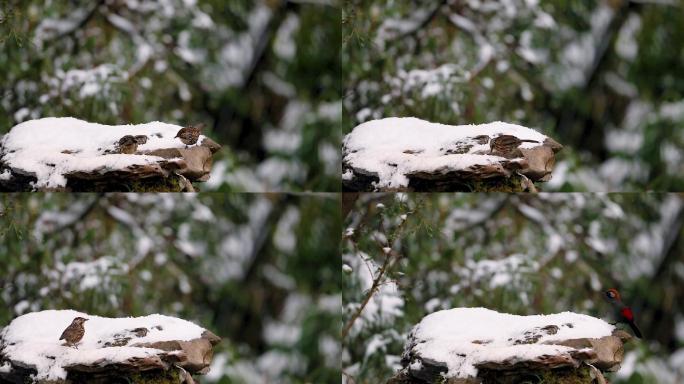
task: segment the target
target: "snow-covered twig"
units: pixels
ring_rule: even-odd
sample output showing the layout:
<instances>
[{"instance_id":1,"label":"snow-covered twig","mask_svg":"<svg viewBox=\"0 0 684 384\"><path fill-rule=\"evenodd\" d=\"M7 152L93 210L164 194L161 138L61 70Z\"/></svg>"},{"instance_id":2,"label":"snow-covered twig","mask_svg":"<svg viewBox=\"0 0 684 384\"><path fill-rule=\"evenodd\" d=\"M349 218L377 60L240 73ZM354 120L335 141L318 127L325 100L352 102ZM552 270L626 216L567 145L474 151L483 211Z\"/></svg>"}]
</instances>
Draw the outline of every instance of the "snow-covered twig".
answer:
<instances>
[{"instance_id":1,"label":"snow-covered twig","mask_svg":"<svg viewBox=\"0 0 684 384\"><path fill-rule=\"evenodd\" d=\"M343 340L346 338L354 324L361 315L364 309L368 304L374 295L384 283L384 278L390 271L395 261L399 258L399 254L395 251L391 250L387 251L387 246L392 244L388 237L387 245L378 244L384 257L383 263L377 271L370 288L367 292L361 304L356 310L343 328L341 336ZM402 220L395 230L395 234L399 234L406 224L406 220Z\"/></svg>"},{"instance_id":2,"label":"snow-covered twig","mask_svg":"<svg viewBox=\"0 0 684 384\"><path fill-rule=\"evenodd\" d=\"M74 20L69 20L73 22L67 27L61 28L55 35L43 40L43 41L58 41L67 36L75 32L85 26L95 15L99 7L104 4L105 0L98 0L90 10L84 13L84 14L80 19ZM72 12L72 15L78 15L80 12ZM59 26L63 26L66 24L62 24Z\"/></svg>"},{"instance_id":3,"label":"snow-covered twig","mask_svg":"<svg viewBox=\"0 0 684 384\"><path fill-rule=\"evenodd\" d=\"M390 41L400 41L416 33L422 29L428 24L436 17L440 10L447 2L442 0L436 4L429 11L425 13L424 17L420 20L414 23L412 27L402 31L395 37Z\"/></svg>"},{"instance_id":4,"label":"snow-covered twig","mask_svg":"<svg viewBox=\"0 0 684 384\"><path fill-rule=\"evenodd\" d=\"M363 311L363 310L371 299L380 286L383 278L385 274L388 270L392 257L392 253L387 253L385 257L383 264L378 271L376 276L373 281L371 288L367 292L366 296L361 304L354 313L343 329L342 332L342 339L345 339L352 327Z\"/></svg>"}]
</instances>

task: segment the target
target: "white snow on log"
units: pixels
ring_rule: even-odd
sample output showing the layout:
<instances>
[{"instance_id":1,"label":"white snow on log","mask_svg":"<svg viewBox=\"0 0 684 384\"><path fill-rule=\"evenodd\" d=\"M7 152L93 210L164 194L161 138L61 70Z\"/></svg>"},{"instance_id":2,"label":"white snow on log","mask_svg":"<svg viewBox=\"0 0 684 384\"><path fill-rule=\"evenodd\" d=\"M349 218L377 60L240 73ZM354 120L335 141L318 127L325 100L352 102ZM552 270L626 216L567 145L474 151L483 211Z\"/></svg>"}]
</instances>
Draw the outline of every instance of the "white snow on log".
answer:
<instances>
[{"instance_id":1,"label":"white snow on log","mask_svg":"<svg viewBox=\"0 0 684 384\"><path fill-rule=\"evenodd\" d=\"M189 340L200 338L205 329L185 320L157 314L142 317L110 318L94 316L71 310L46 310L27 314L16 318L0 332L0 338L5 346L0 351L6 360L24 367L35 367L37 371L36 379L56 380L66 378L67 373L64 367L77 364L88 365L114 364L133 358L141 358L153 356L164 351L156 349L127 346L111 347L102 346L108 341L114 341L115 335L138 328L147 328L147 335L133 339L135 343L146 343L171 340ZM59 340L62 333L75 317L83 317L89 319L84 323L85 333L77 348L64 346L64 340Z\"/></svg>"},{"instance_id":2,"label":"white snow on log","mask_svg":"<svg viewBox=\"0 0 684 384\"><path fill-rule=\"evenodd\" d=\"M175 136L182 127L177 125L158 122L134 125L120 125L114 126L91 123L70 117L56 118L51 117L27 121L14 126L0 141L2 148L2 162L11 169L32 173L37 177L36 188L51 188L66 186L65 174L76 172L110 171L124 169L131 166L151 164L164 159L156 156L129 154L104 153L115 150L119 139L126 135L145 135L149 138L145 144L138 145L138 151L154 150L164 148L185 148L184 144ZM196 145L202 142L204 136L201 136Z\"/></svg>"},{"instance_id":3,"label":"white snow on log","mask_svg":"<svg viewBox=\"0 0 684 384\"><path fill-rule=\"evenodd\" d=\"M500 362L510 359L518 361L532 360L543 355L554 355L574 349L557 345L545 345L544 342L586 338L599 338L610 335L615 327L602 320L586 315L569 312L547 315L536 315L524 316L501 313L484 308L456 308L436 312L426 316L413 330L413 337L417 343L412 350L425 359L431 359L435 361L446 362L448 369L445 377L474 377L478 374L475 365L481 362ZM525 332L541 327L553 325L560 327L555 335L540 332L541 338L534 344L515 344L516 340L526 340Z\"/></svg>"},{"instance_id":4,"label":"white snow on log","mask_svg":"<svg viewBox=\"0 0 684 384\"><path fill-rule=\"evenodd\" d=\"M386 187L393 188L406 187L409 181L406 174L420 172L436 172L442 170L464 170L477 165L488 165L507 160L501 157L481 153L490 152L489 143L480 144L471 139L481 135L486 135L493 138L504 134L515 136L522 140L530 140L535 142L523 142L518 148L533 148L541 145L548 137L534 130L518 125L502 122L495 122L478 125L462 125L456 126L434 123L412 117L404 118L393 117L365 122L355 127L351 133L346 136L344 141L345 153L345 162L354 169L361 169L378 175L379 181L376 186L380 188ZM457 142L473 145L465 154L445 154L444 149L452 147ZM521 159L508 159L515 162Z\"/></svg>"}]
</instances>

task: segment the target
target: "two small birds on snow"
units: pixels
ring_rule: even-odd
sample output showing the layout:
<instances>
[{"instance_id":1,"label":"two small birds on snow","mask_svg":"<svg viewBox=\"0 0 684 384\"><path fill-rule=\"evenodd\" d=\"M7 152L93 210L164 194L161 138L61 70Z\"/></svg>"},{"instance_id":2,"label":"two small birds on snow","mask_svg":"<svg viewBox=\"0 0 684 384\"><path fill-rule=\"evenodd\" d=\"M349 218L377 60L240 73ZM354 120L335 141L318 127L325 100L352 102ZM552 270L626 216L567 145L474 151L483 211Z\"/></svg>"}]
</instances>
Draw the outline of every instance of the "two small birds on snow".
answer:
<instances>
[{"instance_id":1,"label":"two small birds on snow","mask_svg":"<svg viewBox=\"0 0 684 384\"><path fill-rule=\"evenodd\" d=\"M124 135L119 141L117 147L119 154L133 154L137 151L137 146L147 143L147 136L143 135ZM175 138L179 138L184 145L192 145L196 144L203 128L204 128L204 124L200 124L192 126L186 127L179 130Z\"/></svg>"}]
</instances>

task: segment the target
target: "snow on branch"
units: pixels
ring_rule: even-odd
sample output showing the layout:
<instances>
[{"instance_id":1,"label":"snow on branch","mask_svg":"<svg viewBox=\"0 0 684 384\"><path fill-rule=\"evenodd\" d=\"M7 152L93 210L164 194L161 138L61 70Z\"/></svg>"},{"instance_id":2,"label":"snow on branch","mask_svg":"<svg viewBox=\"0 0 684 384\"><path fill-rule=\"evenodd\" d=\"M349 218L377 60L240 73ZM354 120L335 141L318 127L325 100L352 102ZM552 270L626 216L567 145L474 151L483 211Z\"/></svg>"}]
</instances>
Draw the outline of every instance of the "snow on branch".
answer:
<instances>
[{"instance_id":1,"label":"snow on branch","mask_svg":"<svg viewBox=\"0 0 684 384\"><path fill-rule=\"evenodd\" d=\"M343 145L343 184L346 190L457 190L468 182L497 179L508 179L517 175L525 181L545 181L550 180L556 154L562 146L550 138L534 130L518 125L501 122L477 125L465 125L455 126L433 123L415 118L386 118L359 124L345 139Z\"/></svg>"},{"instance_id":2,"label":"snow on branch","mask_svg":"<svg viewBox=\"0 0 684 384\"><path fill-rule=\"evenodd\" d=\"M0 381L20 382L16 380L50 380L57 383L66 383L74 375L120 378L123 372L132 373L148 371L166 371L179 369L181 374L207 374L213 352L213 346L220 342L220 338L209 331L188 321L158 314L141 317L109 318L94 316L71 310L48 310L21 315L0 331ZM77 318L85 318L82 337L64 336ZM75 343L69 342L78 339Z\"/></svg>"},{"instance_id":3,"label":"snow on branch","mask_svg":"<svg viewBox=\"0 0 684 384\"><path fill-rule=\"evenodd\" d=\"M623 357L623 342L632 339L630 335L597 318L572 312L544 315L521 316L503 313L483 308L454 308L433 313L425 317L415 326L410 334L402 358L403 369L389 383L440 383L446 378L451 382L465 383L476 382L490 374L515 378L534 373L540 375L557 373L557 369L590 370L595 375L601 375L600 370L618 369Z\"/></svg>"},{"instance_id":4,"label":"snow on branch","mask_svg":"<svg viewBox=\"0 0 684 384\"><path fill-rule=\"evenodd\" d=\"M172 176L186 182L185 190L192 190L191 181L207 181L210 172L212 156L221 147L203 134L189 140L178 136L183 127L176 125L158 122L135 125L124 125L112 126L92 123L72 118L45 118L17 124L0 141L0 188L8 190L27 190L64 189L79 190L79 183L112 183L108 187L130 183L136 180L168 179Z\"/></svg>"},{"instance_id":5,"label":"snow on branch","mask_svg":"<svg viewBox=\"0 0 684 384\"><path fill-rule=\"evenodd\" d=\"M44 18L36 28L35 37L35 42L38 47L42 48L45 42L54 41L58 40L74 32L85 25L96 13L97 9L105 2L100 0L95 2L89 9L79 8L71 12L67 17L62 19L48 18Z\"/></svg>"}]
</instances>

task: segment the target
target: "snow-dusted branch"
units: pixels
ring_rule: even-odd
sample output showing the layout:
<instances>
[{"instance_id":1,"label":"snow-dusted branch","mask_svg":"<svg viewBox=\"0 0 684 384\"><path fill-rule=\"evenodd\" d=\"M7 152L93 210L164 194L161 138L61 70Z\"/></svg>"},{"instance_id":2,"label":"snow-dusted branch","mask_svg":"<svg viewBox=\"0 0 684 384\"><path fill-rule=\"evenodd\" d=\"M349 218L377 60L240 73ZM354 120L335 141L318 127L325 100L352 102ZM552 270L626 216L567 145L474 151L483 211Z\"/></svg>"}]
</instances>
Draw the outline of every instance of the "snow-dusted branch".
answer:
<instances>
[{"instance_id":1,"label":"snow-dusted branch","mask_svg":"<svg viewBox=\"0 0 684 384\"><path fill-rule=\"evenodd\" d=\"M147 187L163 191L174 190L193 190L189 181L206 181L209 177L212 155L222 147L202 134L199 127L186 127L158 122L144 124L111 126L88 122L72 118L45 118L23 122L13 127L0 141L0 154L2 158L0 165L0 189L12 191L55 189L68 189L74 191L114 191Z\"/></svg>"},{"instance_id":2,"label":"snow-dusted branch","mask_svg":"<svg viewBox=\"0 0 684 384\"><path fill-rule=\"evenodd\" d=\"M569 312L545 315L518 316L482 308L456 308L431 313L414 327L408 338L402 358L403 369L388 383L441 383L447 378L459 382L488 382L487 377L502 377L521 378L535 373L552 376L557 368L567 368L571 377L585 377L590 364L608 372L619 367L623 357L623 343L631 339L630 335L599 319L586 315ZM602 375L597 369L595 374ZM511 382L523 382L515 379Z\"/></svg>"},{"instance_id":3,"label":"snow-dusted branch","mask_svg":"<svg viewBox=\"0 0 684 384\"><path fill-rule=\"evenodd\" d=\"M349 332L356 321L360 316L366 306L376 292L380 287L384 277L391 266L391 262L393 258L393 252L386 253L383 263L379 270L377 271L371 287L366 294L366 295L360 306L358 307L342 330L342 339L345 340Z\"/></svg>"},{"instance_id":4,"label":"snow-dusted branch","mask_svg":"<svg viewBox=\"0 0 684 384\"><path fill-rule=\"evenodd\" d=\"M382 237L387 240L378 244L380 251L384 257L382 265L375 271L375 277L371 268L369 266L369 273L373 278L371 286L367 291L363 300L354 312L343 328L341 335L344 341L355 323L361 315L364 309L373 297L384 284L386 276L390 274L391 270L401 255L391 248L392 243L402 232L407 220L403 216L399 224L394 230L395 238L390 238L383 233ZM384 228L381 223L381 228Z\"/></svg>"},{"instance_id":5,"label":"snow-dusted branch","mask_svg":"<svg viewBox=\"0 0 684 384\"><path fill-rule=\"evenodd\" d=\"M85 26L97 13L98 8L105 3L105 0L97 0L90 9L86 10L82 9L72 12L71 19L63 21L59 21L52 19L45 19L38 27L37 35L43 37L40 39L41 45L45 42L57 41L74 33ZM50 31L54 31L54 33L50 35Z\"/></svg>"},{"instance_id":6,"label":"snow-dusted branch","mask_svg":"<svg viewBox=\"0 0 684 384\"><path fill-rule=\"evenodd\" d=\"M53 223L57 225L52 225L51 221L55 219L54 212L47 212L42 215L37 224L38 227L42 228L41 235L47 235L58 234L71 228L82 221L87 216L99 205L103 196L102 193L94 196L92 200L84 206L77 204L77 206L73 207L75 212L69 212L60 216L60 219Z\"/></svg>"},{"instance_id":7,"label":"snow-dusted branch","mask_svg":"<svg viewBox=\"0 0 684 384\"><path fill-rule=\"evenodd\" d=\"M520 179L529 178L534 181L546 181L550 179L555 161L555 155L563 146L550 138L530 128L502 122L495 122L486 124L453 126L412 118L398 118L394 117L369 121L359 125L345 137L343 144L343 186L346 191L394 191L399 190L431 192L469 190L485 191L489 188L500 191L519 191L530 190L520 183Z\"/></svg>"},{"instance_id":8,"label":"snow-dusted branch","mask_svg":"<svg viewBox=\"0 0 684 384\"><path fill-rule=\"evenodd\" d=\"M385 39L385 42L391 42L400 41L416 33L421 30L426 26L438 15L440 10L446 5L447 1L445 0L440 0L430 8L426 9L421 12L417 12L413 15L414 20L399 22L395 20L388 20L392 24L386 24L388 27L392 25L398 29L398 33L393 37Z\"/></svg>"},{"instance_id":9,"label":"snow-dusted branch","mask_svg":"<svg viewBox=\"0 0 684 384\"><path fill-rule=\"evenodd\" d=\"M0 381L19 382L41 382L64 383L71 382L74 376L84 377L82 382L122 380L130 382L139 382L130 378L137 373L156 370L160 372L173 371L177 367L184 372L194 374L206 374L211 363L214 347L221 339L209 331L186 320L162 315L152 315L141 317L107 318L69 310L48 310L26 314L15 319L0 332ZM75 319L84 319L80 324L75 323Z\"/></svg>"},{"instance_id":10,"label":"snow-dusted branch","mask_svg":"<svg viewBox=\"0 0 684 384\"><path fill-rule=\"evenodd\" d=\"M133 78L149 61L153 56L154 51L151 44L149 44L134 24L125 18L111 11L108 8L104 13L105 18L111 26L129 36L137 48L137 61L126 71L127 75L127 79Z\"/></svg>"},{"instance_id":11,"label":"snow-dusted branch","mask_svg":"<svg viewBox=\"0 0 684 384\"><path fill-rule=\"evenodd\" d=\"M249 263L242 278L242 282L246 283L252 280L267 253L263 250L267 244L269 239L273 234L273 229L287 207L292 197L285 195L275 195L270 203L270 207L262 222L254 224L253 229L260 231L256 234L250 254L247 259Z\"/></svg>"}]
</instances>

